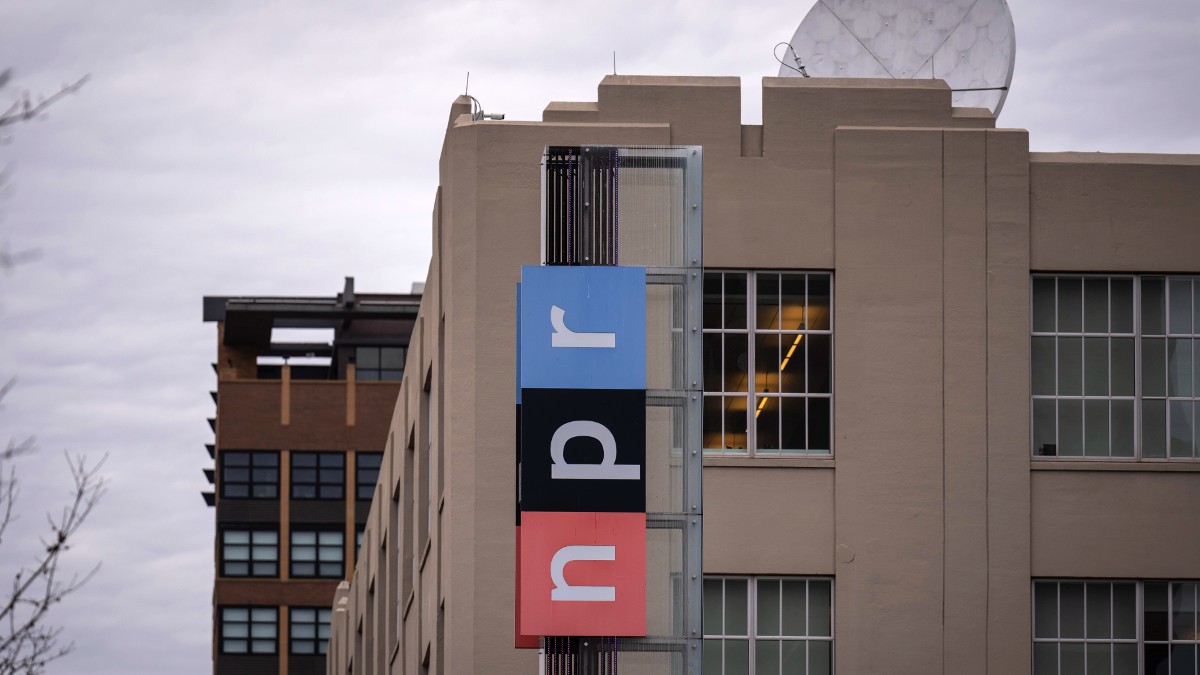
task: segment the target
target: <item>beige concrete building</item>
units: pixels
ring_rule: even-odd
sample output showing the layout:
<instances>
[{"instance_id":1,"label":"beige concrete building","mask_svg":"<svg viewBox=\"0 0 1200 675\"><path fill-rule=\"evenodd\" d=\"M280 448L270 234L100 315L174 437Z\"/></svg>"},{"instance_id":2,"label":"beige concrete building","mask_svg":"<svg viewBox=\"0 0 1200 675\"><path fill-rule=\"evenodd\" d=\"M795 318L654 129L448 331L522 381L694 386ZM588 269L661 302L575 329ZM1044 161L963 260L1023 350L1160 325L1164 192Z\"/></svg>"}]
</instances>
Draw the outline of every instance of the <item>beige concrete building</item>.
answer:
<instances>
[{"instance_id":1,"label":"beige concrete building","mask_svg":"<svg viewBox=\"0 0 1200 675\"><path fill-rule=\"evenodd\" d=\"M540 160L547 145L698 145L704 150L705 384L705 673L1196 673L1196 581L1200 576L1200 436L1200 169L1200 157L1030 152L1027 131L997 128L987 111L954 108L943 81L763 79L763 125L741 124L739 79L607 76L594 103L550 103L539 122L473 121L466 97L452 105L432 217L433 258L353 582L338 590L329 649L329 673L534 673L538 654L513 648L514 292L520 265L539 263Z\"/></svg>"}]
</instances>

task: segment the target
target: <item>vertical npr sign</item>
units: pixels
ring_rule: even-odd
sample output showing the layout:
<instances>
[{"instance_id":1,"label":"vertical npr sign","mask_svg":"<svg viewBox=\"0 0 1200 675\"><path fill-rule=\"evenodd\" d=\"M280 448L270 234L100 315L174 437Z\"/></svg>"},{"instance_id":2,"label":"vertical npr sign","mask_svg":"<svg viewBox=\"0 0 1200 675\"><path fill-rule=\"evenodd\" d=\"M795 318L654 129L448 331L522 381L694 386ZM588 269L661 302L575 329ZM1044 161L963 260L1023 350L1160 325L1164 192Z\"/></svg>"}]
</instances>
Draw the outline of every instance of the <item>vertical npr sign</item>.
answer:
<instances>
[{"instance_id":1,"label":"vertical npr sign","mask_svg":"<svg viewBox=\"0 0 1200 675\"><path fill-rule=\"evenodd\" d=\"M636 267L590 266L525 266L518 292L518 373L519 447L517 623L518 645L524 636L639 636L645 634L646 588L646 445L645 414L646 384L646 316L645 269Z\"/></svg>"}]
</instances>

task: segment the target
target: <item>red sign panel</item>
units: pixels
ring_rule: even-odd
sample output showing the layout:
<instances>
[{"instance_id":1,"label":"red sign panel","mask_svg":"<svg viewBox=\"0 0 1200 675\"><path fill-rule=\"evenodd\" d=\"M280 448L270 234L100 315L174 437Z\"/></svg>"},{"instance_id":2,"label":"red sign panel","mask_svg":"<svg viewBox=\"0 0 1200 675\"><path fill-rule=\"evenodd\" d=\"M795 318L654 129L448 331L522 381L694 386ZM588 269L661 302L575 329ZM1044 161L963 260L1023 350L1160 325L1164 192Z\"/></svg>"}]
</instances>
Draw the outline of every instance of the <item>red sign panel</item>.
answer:
<instances>
[{"instance_id":1,"label":"red sign panel","mask_svg":"<svg viewBox=\"0 0 1200 675\"><path fill-rule=\"evenodd\" d=\"M520 632L529 635L593 635L640 636L645 634L646 570L646 522L644 513L552 512L527 512L522 515L520 538Z\"/></svg>"}]
</instances>

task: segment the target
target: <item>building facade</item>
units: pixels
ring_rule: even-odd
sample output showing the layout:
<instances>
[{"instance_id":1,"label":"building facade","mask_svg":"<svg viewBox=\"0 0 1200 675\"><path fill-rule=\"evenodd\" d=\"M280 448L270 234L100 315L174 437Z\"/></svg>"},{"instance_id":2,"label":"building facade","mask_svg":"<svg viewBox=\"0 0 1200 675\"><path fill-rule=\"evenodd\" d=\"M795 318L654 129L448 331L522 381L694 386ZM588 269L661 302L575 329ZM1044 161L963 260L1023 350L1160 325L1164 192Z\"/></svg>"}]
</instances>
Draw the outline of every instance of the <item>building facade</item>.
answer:
<instances>
[{"instance_id":1,"label":"building facade","mask_svg":"<svg viewBox=\"0 0 1200 675\"><path fill-rule=\"evenodd\" d=\"M1200 540L1193 535L1200 511L1200 352L1200 157L1030 152L1027 131L997 128L987 111L955 108L943 81L764 78L762 125L742 125L738 79L606 76L593 103L550 103L539 122L474 120L466 97L451 106L433 215L433 256L353 582L337 591L328 673L533 673L538 654L514 646L514 289L522 266L539 264L544 197L539 164L547 147L584 145L701 146L704 152L703 204L704 224L704 673L1195 673ZM622 672L663 672L649 657L621 653Z\"/></svg>"},{"instance_id":2,"label":"building facade","mask_svg":"<svg viewBox=\"0 0 1200 675\"><path fill-rule=\"evenodd\" d=\"M338 583L349 577L378 474L420 295L355 294L351 278L342 293L328 298L272 297L205 297L204 321L216 323L218 337L213 427L216 441L207 447L216 467L205 471L215 489L203 496L215 512L213 619L213 672L217 675L246 673L292 675L323 672L330 625L330 605Z\"/></svg>"}]
</instances>

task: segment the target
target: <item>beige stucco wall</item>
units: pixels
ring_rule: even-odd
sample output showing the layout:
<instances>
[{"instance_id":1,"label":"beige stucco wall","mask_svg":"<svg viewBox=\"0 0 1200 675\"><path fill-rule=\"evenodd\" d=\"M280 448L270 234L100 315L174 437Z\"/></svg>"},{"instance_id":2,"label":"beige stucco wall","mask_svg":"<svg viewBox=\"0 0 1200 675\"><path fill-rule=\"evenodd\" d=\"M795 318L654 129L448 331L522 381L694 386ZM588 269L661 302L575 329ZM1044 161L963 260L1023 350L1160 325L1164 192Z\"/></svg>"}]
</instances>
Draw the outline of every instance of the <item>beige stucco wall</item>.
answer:
<instances>
[{"instance_id":1,"label":"beige stucco wall","mask_svg":"<svg viewBox=\"0 0 1200 675\"><path fill-rule=\"evenodd\" d=\"M539 160L547 144L692 144L704 146L705 266L717 268L829 269L835 274L834 457L826 459L711 458L705 468L705 569L708 574L834 575L838 673L1025 673L1030 659L1030 578L1037 576L1196 576L1200 539L1158 536L1185 526L1200 493L1200 474L1142 466L1090 472L1029 460L1029 276L1031 270L1199 271L1200 161L1190 158L1030 155L1026 131L994 129L990 116L951 108L949 88L937 81L764 79L762 127L742 127L737 79L605 77L593 103L552 103L541 122L472 122L462 97L452 106L433 211L433 258L393 427L394 444L368 526L371 551L363 556L335 635L331 672L342 673L351 652L357 673L442 672L530 673L536 654L513 649L514 293L520 265L538 262ZM423 480L432 466L435 518L425 552ZM429 374L432 428L427 430L421 392ZM1097 541L1130 541L1132 546L1100 546Z\"/></svg>"}]
</instances>

